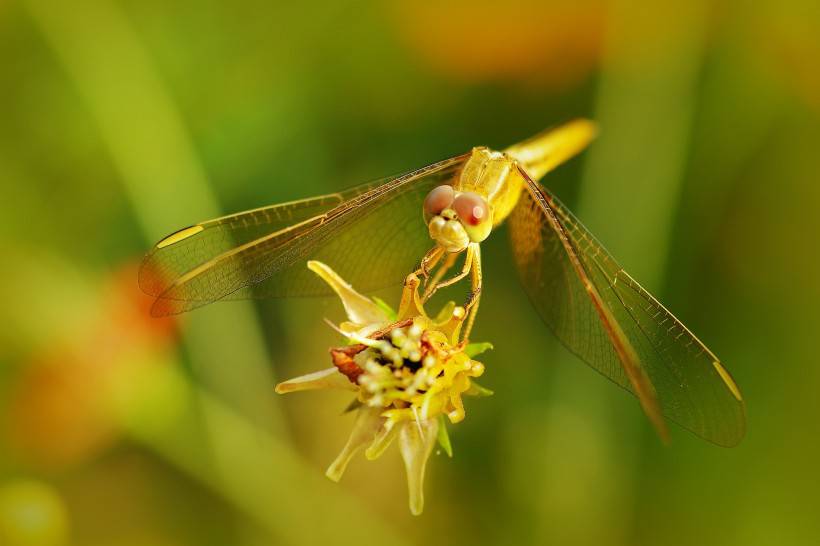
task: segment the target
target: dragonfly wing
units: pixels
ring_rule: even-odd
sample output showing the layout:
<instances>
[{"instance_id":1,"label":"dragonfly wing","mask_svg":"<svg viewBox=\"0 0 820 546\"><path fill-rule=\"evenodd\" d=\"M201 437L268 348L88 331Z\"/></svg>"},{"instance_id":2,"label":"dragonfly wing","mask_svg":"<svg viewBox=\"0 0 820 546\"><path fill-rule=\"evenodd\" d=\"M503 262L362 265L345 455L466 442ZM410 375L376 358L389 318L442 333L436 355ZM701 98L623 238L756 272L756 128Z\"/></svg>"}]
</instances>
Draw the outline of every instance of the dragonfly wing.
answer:
<instances>
[{"instance_id":1,"label":"dragonfly wing","mask_svg":"<svg viewBox=\"0 0 820 546\"><path fill-rule=\"evenodd\" d=\"M144 259L139 274L139 283L142 290L148 294L157 297L167 291L172 284L184 274L232 249L281 231L286 228L292 228L291 233L294 237L309 227L303 222L327 212L346 200L375 187L369 183L346 191L247 211L211 220L187 227L167 236L157 243Z\"/></svg>"},{"instance_id":2,"label":"dragonfly wing","mask_svg":"<svg viewBox=\"0 0 820 546\"><path fill-rule=\"evenodd\" d=\"M529 180L518 206L510 218L510 231L517 268L526 291L541 317L566 347L599 372L638 397L651 419L653 398L665 416L710 442L724 446L735 446L745 434L745 407L738 388L717 357L653 297L628 275L570 211L542 186ZM649 381L649 393L643 391L642 377Z\"/></svg>"},{"instance_id":3,"label":"dragonfly wing","mask_svg":"<svg viewBox=\"0 0 820 546\"><path fill-rule=\"evenodd\" d=\"M431 244L421 212L424 196L436 185L453 182L467 155L439 162L420 170L379 183L372 183L340 193L233 215L187 228L160 241L144 261L140 276L143 289L158 297L151 312L156 315L176 314L222 299L236 299L330 294L330 289L304 267L309 259L324 261L358 289L368 291L399 283L413 268Z\"/></svg>"}]
</instances>

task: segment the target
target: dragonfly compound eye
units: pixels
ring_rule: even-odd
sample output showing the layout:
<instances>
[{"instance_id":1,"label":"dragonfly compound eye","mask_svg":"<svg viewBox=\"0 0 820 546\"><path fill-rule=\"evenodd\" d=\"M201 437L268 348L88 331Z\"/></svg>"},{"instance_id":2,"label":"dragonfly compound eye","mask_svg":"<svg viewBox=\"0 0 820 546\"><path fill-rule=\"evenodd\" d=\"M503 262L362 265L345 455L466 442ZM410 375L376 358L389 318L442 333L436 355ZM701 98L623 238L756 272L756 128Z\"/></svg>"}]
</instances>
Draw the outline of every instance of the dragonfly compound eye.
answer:
<instances>
[{"instance_id":1,"label":"dragonfly compound eye","mask_svg":"<svg viewBox=\"0 0 820 546\"><path fill-rule=\"evenodd\" d=\"M452 187L448 185L441 185L430 191L424 201L424 208L425 212L433 216L440 214L445 209L451 206L454 200L454 191Z\"/></svg>"},{"instance_id":2,"label":"dragonfly compound eye","mask_svg":"<svg viewBox=\"0 0 820 546\"><path fill-rule=\"evenodd\" d=\"M465 192L456 197L453 203L453 208L462 222L469 226L477 226L487 220L489 216L489 208L487 203L484 198L475 193L469 192Z\"/></svg>"}]
</instances>

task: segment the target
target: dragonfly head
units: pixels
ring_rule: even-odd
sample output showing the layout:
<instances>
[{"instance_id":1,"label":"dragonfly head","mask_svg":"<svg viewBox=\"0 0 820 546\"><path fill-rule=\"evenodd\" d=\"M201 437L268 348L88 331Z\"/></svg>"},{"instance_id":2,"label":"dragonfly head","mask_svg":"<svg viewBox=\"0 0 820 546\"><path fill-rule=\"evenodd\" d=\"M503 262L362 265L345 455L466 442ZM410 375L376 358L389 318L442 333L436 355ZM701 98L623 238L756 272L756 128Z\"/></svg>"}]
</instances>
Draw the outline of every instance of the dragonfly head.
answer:
<instances>
[{"instance_id":1,"label":"dragonfly head","mask_svg":"<svg viewBox=\"0 0 820 546\"><path fill-rule=\"evenodd\" d=\"M456 192L450 185L442 185L431 190L424 202L424 213L430 235L439 245L449 252L459 252L465 249L472 242L478 243L487 238L492 228L492 210L485 199L476 193L470 192Z\"/></svg>"}]
</instances>

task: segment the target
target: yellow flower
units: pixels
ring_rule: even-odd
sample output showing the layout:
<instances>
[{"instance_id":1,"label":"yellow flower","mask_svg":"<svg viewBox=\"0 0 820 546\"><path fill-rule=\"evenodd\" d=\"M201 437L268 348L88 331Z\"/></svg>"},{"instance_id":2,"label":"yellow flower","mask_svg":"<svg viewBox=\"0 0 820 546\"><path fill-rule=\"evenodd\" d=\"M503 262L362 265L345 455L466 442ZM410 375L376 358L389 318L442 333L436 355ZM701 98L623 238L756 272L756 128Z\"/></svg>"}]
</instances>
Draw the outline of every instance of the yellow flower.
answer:
<instances>
[{"instance_id":1,"label":"yellow flower","mask_svg":"<svg viewBox=\"0 0 820 546\"><path fill-rule=\"evenodd\" d=\"M316 389L344 389L357 392L357 397L351 407L358 411L354 427L346 445L325 474L331 479L338 482L352 457L364 447L367 459L377 459L396 438L406 467L411 512L417 516L423 509L423 481L426 463L436 442L452 457L452 453L445 426L444 415L454 424L465 417L462 395L487 395L491 392L475 384L473 379L483 374L484 366L471 358L492 346L488 344L465 345L457 340L466 314L464 309L449 302L434 319L427 315L418 292L420 281L413 273L406 279L398 314L379 300L371 299L359 294L324 263L312 261L307 266L329 284L342 301L349 319L337 328L348 339L348 345L330 349L333 367L283 382L276 386L277 393Z\"/></svg>"}]
</instances>

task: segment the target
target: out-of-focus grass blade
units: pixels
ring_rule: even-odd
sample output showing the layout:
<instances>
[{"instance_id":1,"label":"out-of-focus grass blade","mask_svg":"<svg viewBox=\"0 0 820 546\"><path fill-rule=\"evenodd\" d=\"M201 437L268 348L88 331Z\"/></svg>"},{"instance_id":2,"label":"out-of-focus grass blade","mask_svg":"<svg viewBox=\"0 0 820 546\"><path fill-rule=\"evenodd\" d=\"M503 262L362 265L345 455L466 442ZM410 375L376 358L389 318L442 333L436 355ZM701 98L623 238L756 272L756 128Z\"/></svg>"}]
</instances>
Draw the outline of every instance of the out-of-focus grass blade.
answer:
<instances>
[{"instance_id":1,"label":"out-of-focus grass blade","mask_svg":"<svg viewBox=\"0 0 820 546\"><path fill-rule=\"evenodd\" d=\"M83 95L115 165L149 244L177 225L217 216L220 210L179 115L148 55L119 7L107 0L84 0L77 3L55 3L42 0L27 0L24 4ZM337 529L364 518L363 510L350 511L351 500L329 492L316 473L315 479L301 467L297 456L286 446L275 441L271 430L257 430L239 415L247 413L281 431L281 417L274 401L269 356L263 347L262 336L250 305L236 304L215 313L203 313L191 318L186 329L193 368L203 383L241 411L220 403L204 391L194 391L201 404L207 438L196 438L196 443L181 443L179 438L189 438L177 423L172 433L146 439L149 445L181 467L209 483L222 479L216 490L262 522L274 536L289 536L293 543L306 543L294 534L299 529L319 535L335 527L315 525L316 509L312 503L288 496L297 490L303 499L323 499L323 513L336 520L335 514L346 514ZM200 461L209 458L209 449L219 468L203 469ZM385 531L379 542L397 541ZM322 542L331 542L340 535L324 536ZM367 529L379 528L376 522L369 522ZM187 397L182 403L193 404Z\"/></svg>"}]
</instances>

